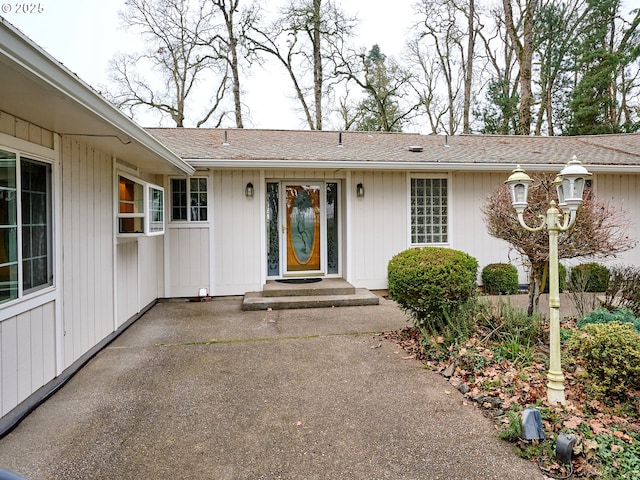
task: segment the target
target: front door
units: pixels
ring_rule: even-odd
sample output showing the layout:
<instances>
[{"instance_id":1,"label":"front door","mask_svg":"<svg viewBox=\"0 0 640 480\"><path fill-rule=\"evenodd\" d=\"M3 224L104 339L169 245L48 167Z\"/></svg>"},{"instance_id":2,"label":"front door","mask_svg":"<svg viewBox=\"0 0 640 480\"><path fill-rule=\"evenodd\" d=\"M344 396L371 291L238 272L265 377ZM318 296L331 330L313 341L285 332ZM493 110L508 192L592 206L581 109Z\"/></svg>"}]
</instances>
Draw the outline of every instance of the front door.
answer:
<instances>
[{"instance_id":1,"label":"front door","mask_svg":"<svg viewBox=\"0 0 640 480\"><path fill-rule=\"evenodd\" d=\"M323 259L324 253L321 240L324 234L321 221L323 200L321 185L312 183L304 184L287 184L285 186L285 214L284 244L286 256L285 274L323 274Z\"/></svg>"},{"instance_id":2,"label":"front door","mask_svg":"<svg viewBox=\"0 0 640 480\"><path fill-rule=\"evenodd\" d=\"M267 278L277 278L289 276L340 276L340 242L341 236L339 218L339 182L335 181L268 181L266 185L267 189L266 202L266 218Z\"/></svg>"}]
</instances>

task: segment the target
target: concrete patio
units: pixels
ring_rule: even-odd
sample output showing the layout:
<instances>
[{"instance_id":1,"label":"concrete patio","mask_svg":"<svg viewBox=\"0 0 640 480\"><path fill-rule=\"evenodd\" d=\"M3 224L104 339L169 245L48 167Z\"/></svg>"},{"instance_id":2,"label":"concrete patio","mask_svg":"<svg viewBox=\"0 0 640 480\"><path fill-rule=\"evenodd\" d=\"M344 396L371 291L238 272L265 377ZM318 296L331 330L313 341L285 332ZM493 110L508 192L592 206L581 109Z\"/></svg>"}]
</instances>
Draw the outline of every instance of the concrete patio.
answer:
<instances>
[{"instance_id":1,"label":"concrete patio","mask_svg":"<svg viewBox=\"0 0 640 480\"><path fill-rule=\"evenodd\" d=\"M497 439L495 426L438 374L426 370L418 361L408 358L397 346L379 337L378 332L405 327L406 319L393 302L382 298L377 306L246 312L241 311L241 298L233 297L201 302L160 302L83 368L73 379L0 441L0 466L32 479L156 479L165 478L200 479L420 479L543 479L535 464L516 457L511 445Z\"/></svg>"}]
</instances>

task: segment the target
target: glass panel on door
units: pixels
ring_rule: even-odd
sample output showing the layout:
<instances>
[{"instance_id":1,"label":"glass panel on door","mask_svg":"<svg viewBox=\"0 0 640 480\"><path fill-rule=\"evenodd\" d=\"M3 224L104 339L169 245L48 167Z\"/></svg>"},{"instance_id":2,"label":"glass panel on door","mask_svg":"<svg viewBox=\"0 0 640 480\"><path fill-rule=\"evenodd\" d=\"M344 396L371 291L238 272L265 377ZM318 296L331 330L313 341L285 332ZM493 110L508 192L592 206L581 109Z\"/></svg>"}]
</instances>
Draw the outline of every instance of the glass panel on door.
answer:
<instances>
[{"instance_id":1,"label":"glass panel on door","mask_svg":"<svg viewBox=\"0 0 640 480\"><path fill-rule=\"evenodd\" d=\"M321 193L321 185L286 185L286 270L290 273L313 272L319 273L321 269Z\"/></svg>"}]
</instances>

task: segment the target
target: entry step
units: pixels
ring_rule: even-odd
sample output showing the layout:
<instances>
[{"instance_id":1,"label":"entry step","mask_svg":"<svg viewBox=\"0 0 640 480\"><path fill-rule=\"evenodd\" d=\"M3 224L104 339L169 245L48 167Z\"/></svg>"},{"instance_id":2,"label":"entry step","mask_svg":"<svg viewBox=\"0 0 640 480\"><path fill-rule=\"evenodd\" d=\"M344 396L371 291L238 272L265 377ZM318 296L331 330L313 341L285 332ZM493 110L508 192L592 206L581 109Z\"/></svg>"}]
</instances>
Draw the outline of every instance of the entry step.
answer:
<instances>
[{"instance_id":1,"label":"entry step","mask_svg":"<svg viewBox=\"0 0 640 480\"><path fill-rule=\"evenodd\" d=\"M323 294L301 295L265 296L263 292L247 292L244 297L242 309L246 311L293 309L337 307L354 306L379 305L379 296L366 289L355 289L355 293L329 295Z\"/></svg>"}]
</instances>

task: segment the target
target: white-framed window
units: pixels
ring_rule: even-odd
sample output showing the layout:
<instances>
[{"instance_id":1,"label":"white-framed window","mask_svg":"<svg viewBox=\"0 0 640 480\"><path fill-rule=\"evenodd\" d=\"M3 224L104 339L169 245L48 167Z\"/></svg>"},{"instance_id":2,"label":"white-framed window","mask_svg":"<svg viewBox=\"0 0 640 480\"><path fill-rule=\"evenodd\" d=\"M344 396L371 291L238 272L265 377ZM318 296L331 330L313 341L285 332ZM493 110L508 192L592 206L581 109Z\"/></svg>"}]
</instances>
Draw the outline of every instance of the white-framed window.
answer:
<instances>
[{"instance_id":1,"label":"white-framed window","mask_svg":"<svg viewBox=\"0 0 640 480\"><path fill-rule=\"evenodd\" d=\"M448 205L448 177L420 177L416 176L410 179L410 221L411 229L410 236L412 245L445 244L449 242L448 221L449 210Z\"/></svg>"},{"instance_id":2,"label":"white-framed window","mask_svg":"<svg viewBox=\"0 0 640 480\"><path fill-rule=\"evenodd\" d=\"M192 177L190 178L173 178L170 180L171 196L171 221L204 222L208 220L207 201L207 177Z\"/></svg>"},{"instance_id":3,"label":"white-framed window","mask_svg":"<svg viewBox=\"0 0 640 480\"><path fill-rule=\"evenodd\" d=\"M117 232L119 236L144 235L159 235L164 233L164 188L148 183L134 177L119 173L118 180Z\"/></svg>"},{"instance_id":4,"label":"white-framed window","mask_svg":"<svg viewBox=\"0 0 640 480\"><path fill-rule=\"evenodd\" d=\"M53 285L52 193L52 167L50 163L31 158L27 155L0 149L0 303L8 302Z\"/></svg>"}]
</instances>

